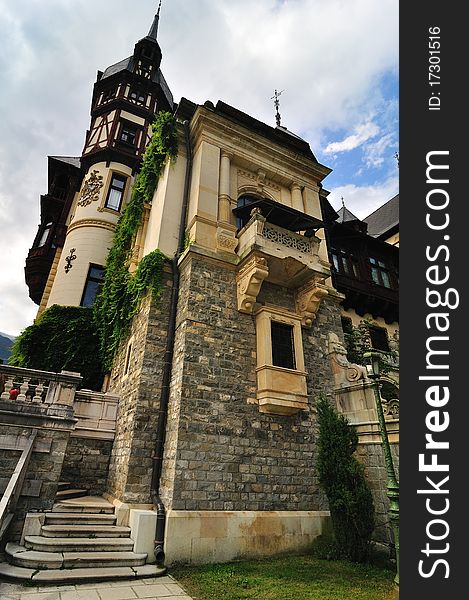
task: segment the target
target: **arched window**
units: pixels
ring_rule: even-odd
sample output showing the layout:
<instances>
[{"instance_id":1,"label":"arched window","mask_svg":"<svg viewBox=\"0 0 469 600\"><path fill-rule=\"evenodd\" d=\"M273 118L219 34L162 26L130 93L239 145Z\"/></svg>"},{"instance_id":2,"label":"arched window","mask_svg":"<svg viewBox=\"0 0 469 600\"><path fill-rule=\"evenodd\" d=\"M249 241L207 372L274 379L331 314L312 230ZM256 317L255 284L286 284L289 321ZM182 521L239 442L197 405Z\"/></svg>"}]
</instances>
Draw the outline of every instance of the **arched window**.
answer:
<instances>
[{"instance_id":1,"label":"arched window","mask_svg":"<svg viewBox=\"0 0 469 600\"><path fill-rule=\"evenodd\" d=\"M245 207L259 200L257 197L249 195L243 195L238 198L237 204L237 208ZM246 225L250 218L249 213L247 215L237 216L237 226L239 230Z\"/></svg>"}]
</instances>

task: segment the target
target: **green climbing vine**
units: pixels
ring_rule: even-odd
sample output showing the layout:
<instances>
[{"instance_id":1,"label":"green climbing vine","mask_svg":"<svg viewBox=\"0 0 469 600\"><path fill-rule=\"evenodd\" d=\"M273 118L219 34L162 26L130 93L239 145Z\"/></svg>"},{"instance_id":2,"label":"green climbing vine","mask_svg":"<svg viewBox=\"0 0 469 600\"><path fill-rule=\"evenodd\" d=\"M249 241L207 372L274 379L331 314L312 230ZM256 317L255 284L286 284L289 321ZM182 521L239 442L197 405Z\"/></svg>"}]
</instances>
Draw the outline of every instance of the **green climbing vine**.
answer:
<instances>
[{"instance_id":1,"label":"green climbing vine","mask_svg":"<svg viewBox=\"0 0 469 600\"><path fill-rule=\"evenodd\" d=\"M94 319L99 333L101 354L104 370L110 370L120 343L127 333L133 316L137 313L142 298L148 289L152 290L154 297L159 298L162 288L162 270L166 258L158 249L144 257L134 274L129 273L129 266L134 240L143 217L145 202L150 202L166 162L176 158L178 148L176 123L174 117L169 112L159 113L152 127L153 135L144 155L141 169L136 178L130 199L119 220L105 267L105 275L101 289L93 306Z\"/></svg>"}]
</instances>

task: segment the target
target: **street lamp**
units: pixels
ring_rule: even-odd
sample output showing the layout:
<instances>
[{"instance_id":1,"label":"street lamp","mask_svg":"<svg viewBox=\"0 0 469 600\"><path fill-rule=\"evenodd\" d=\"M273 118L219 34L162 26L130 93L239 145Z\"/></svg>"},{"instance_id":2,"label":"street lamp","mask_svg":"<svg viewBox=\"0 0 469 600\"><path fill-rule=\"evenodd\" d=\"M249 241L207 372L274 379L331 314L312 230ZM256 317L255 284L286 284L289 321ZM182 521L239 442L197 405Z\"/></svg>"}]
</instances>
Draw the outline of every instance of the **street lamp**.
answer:
<instances>
[{"instance_id":1,"label":"street lamp","mask_svg":"<svg viewBox=\"0 0 469 600\"><path fill-rule=\"evenodd\" d=\"M363 355L365 360L368 376L372 381L379 427L381 436L387 475L387 493L390 503L388 513L390 523L393 531L396 554L396 560L397 572L394 582L399 586L399 485L397 481L390 447L381 399L379 387L379 383L381 363L381 354L377 352L368 352Z\"/></svg>"}]
</instances>

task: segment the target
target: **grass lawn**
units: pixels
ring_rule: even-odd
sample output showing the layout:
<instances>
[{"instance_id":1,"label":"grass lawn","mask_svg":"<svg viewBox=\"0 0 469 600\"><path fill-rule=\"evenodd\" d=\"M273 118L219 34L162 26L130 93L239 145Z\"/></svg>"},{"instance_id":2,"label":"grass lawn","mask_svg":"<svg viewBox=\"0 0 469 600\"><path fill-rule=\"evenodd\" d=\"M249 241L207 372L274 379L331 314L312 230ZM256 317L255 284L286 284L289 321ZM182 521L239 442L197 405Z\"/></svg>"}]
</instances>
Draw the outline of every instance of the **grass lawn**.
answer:
<instances>
[{"instance_id":1,"label":"grass lawn","mask_svg":"<svg viewBox=\"0 0 469 600\"><path fill-rule=\"evenodd\" d=\"M309 555L255 560L219 565L211 565L196 567L179 567L171 569L171 573L195 600L242 600L246 599L265 600L391 600L395 597L393 584L394 572L386 568L365 564L357 564L340 561L322 560Z\"/></svg>"}]
</instances>

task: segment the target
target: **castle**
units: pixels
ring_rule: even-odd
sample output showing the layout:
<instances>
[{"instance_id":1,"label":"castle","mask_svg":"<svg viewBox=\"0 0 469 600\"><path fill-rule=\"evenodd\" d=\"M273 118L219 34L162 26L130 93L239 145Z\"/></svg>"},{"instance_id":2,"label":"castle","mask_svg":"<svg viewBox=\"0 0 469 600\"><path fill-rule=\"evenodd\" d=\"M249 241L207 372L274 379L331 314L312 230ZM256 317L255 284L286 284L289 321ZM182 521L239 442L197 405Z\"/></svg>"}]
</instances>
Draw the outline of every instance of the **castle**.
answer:
<instances>
[{"instance_id":1,"label":"castle","mask_svg":"<svg viewBox=\"0 0 469 600\"><path fill-rule=\"evenodd\" d=\"M148 143L155 114L169 110L176 119L179 144L177 158L166 163L151 202L145 203L143 217L133 244L131 270L156 249L167 257L160 298L145 295L102 390L77 392L78 403L68 403L61 463L42 508L51 508L59 481L67 480L112 504L122 527L131 524L153 562L195 562L226 561L237 557L304 550L323 529L328 518L327 502L319 487L315 470L317 427L315 403L320 394L329 395L357 428L360 438L360 453L372 485L378 514L386 514L385 477L371 387L365 368L348 360L343 335L361 324L370 347L396 354L398 338L397 254L398 238L398 196L362 222L344 207L338 213L329 204L323 182L331 170L318 162L307 142L282 126L271 127L221 101L198 105L184 98L176 105L160 68L162 54L157 37L159 13L146 36L138 41L131 56L99 72L93 91L90 125L81 157L49 156L49 190L41 198L41 223L25 264L26 280L40 315L53 305L91 306L99 289L118 220L128 201ZM384 400L393 450L398 451L398 400L395 386ZM66 373L68 387L79 388L79 379ZM151 548L154 535L142 530L156 527L156 548ZM99 419L91 412L99 404Z\"/></svg>"}]
</instances>

